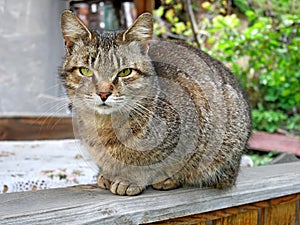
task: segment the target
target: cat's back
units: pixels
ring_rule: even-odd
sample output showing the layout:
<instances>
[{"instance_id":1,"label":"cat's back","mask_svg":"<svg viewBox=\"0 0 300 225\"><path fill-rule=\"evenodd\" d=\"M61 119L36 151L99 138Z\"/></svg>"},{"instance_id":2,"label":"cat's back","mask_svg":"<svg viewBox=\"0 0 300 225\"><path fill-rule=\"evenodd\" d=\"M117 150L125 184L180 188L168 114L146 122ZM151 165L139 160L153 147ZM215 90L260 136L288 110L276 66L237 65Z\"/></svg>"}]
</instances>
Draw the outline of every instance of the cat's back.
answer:
<instances>
[{"instance_id":1,"label":"cat's back","mask_svg":"<svg viewBox=\"0 0 300 225\"><path fill-rule=\"evenodd\" d=\"M154 65L161 84L161 89L171 92L178 99L182 98L182 101L178 100L178 104L182 105L181 110L184 111L190 110L183 105L184 98L181 97L186 94L193 103L196 108L195 112L198 112L200 116L199 122L203 127L202 131L207 134L206 140L213 137L217 140L219 135L220 140L225 139L234 141L235 138L242 141L243 145L250 135L251 125L251 121L248 103L246 98L237 80L228 68L227 68L220 62L214 59L204 52L200 50L181 42L157 41L153 41L150 46L149 53ZM228 151L230 151L230 144L228 144ZM213 126L207 126L207 123L211 124ZM240 148L243 148L241 143ZM179 89L183 90L182 93Z\"/></svg>"},{"instance_id":2,"label":"cat's back","mask_svg":"<svg viewBox=\"0 0 300 225\"><path fill-rule=\"evenodd\" d=\"M216 85L221 86L228 84L232 86L237 92L242 92L242 91L238 82L234 76L228 68L224 66L221 62L213 58L206 53L184 42L180 41L155 41L151 42L149 54L156 66L160 69L163 67L166 68L176 68L177 71L181 71L187 75L192 77L196 80L193 81L204 83L205 82L212 82ZM177 74L171 74L176 77Z\"/></svg>"}]
</instances>

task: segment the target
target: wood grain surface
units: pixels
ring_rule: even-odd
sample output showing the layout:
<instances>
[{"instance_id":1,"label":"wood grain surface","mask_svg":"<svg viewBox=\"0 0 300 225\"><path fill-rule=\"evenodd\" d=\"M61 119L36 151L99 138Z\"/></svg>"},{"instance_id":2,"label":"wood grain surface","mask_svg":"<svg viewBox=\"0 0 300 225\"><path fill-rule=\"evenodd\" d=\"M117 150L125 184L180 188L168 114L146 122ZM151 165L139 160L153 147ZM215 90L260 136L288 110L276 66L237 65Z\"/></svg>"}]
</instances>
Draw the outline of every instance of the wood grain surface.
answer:
<instances>
[{"instance_id":1,"label":"wood grain surface","mask_svg":"<svg viewBox=\"0 0 300 225\"><path fill-rule=\"evenodd\" d=\"M93 185L54 189L32 192L10 193L0 195L0 224L87 224L138 224L155 222L194 215L219 210L223 210L214 213L213 223L218 224L231 224L231 221L240 220L241 212L248 214L247 219L243 224L251 224L250 221L256 219L257 215L257 208L265 208L270 206L270 202L256 205L252 205L242 211L230 208L268 200L285 196L293 196L284 201L280 200L274 200L273 203L279 208L272 208L271 212L265 211L264 218L267 220L282 212L282 207L289 212L292 220L297 214L294 210L295 205L299 205L300 183L300 162L257 167L242 170L238 178L238 181L235 187L229 190L199 189L201 188L181 188L167 192L148 189L141 195L133 197L125 197L113 195L107 191L99 189ZM232 217L226 216L226 214L234 216Z\"/></svg>"}]
</instances>

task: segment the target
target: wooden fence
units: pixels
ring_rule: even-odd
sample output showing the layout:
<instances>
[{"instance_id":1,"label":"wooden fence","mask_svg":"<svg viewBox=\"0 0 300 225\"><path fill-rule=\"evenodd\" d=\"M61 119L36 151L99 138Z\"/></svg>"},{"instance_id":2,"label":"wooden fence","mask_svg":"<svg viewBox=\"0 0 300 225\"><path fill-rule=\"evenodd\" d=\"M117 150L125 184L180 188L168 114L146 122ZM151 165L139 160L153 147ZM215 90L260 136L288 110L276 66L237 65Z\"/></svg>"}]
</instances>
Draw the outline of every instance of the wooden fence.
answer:
<instances>
[{"instance_id":1,"label":"wooden fence","mask_svg":"<svg viewBox=\"0 0 300 225\"><path fill-rule=\"evenodd\" d=\"M30 192L0 194L0 224L122 224L178 224L225 225L231 224L248 225L299 225L300 209L300 162L281 164L242 169L235 187L229 190L222 190L191 188L181 188L170 191L156 191L148 188L142 195L132 197L112 195L109 191L101 190L94 185L79 186Z\"/></svg>"}]
</instances>

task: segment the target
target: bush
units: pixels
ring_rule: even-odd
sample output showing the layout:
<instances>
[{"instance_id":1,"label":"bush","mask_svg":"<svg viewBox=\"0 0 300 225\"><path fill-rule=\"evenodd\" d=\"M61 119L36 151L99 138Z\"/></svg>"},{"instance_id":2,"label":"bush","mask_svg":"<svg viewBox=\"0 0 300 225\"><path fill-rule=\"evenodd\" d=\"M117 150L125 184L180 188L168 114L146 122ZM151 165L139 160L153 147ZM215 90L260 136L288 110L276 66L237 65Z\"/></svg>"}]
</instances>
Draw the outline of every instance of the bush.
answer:
<instances>
[{"instance_id":1,"label":"bush","mask_svg":"<svg viewBox=\"0 0 300 225\"><path fill-rule=\"evenodd\" d=\"M236 2L243 6L244 13L248 20L248 25L242 29L240 25L240 20L236 14L224 14L224 9L227 5L214 5L208 1L201 4L202 10L206 10L207 16L198 21L198 29L197 33L201 48L230 67L233 72L240 81L241 85L247 93L252 108L253 124L254 129L263 131L274 132L280 128L288 130L292 130L296 133L300 131L300 62L299 58L300 46L300 13L296 14L289 14L288 10L278 13L273 13L272 16L266 16L261 8L258 10L252 9L241 0ZM156 16L166 16L166 25L156 24L155 28L157 34L162 36L168 32L183 39L184 37L189 43L196 44L192 34L191 23L183 16L177 14L184 14L184 8L181 4L181 2L169 1L175 7L162 7L157 11ZM210 14L215 11L217 6L219 10L217 14ZM199 10L196 5L193 10Z\"/></svg>"}]
</instances>

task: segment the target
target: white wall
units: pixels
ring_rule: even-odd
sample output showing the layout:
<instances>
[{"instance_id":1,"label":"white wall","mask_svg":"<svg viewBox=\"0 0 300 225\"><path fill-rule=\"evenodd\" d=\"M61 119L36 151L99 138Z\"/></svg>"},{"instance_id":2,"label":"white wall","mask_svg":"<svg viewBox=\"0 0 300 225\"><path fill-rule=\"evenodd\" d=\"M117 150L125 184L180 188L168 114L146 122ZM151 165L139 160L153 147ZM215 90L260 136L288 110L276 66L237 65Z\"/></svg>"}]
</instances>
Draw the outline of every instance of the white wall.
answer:
<instances>
[{"instance_id":1,"label":"white wall","mask_svg":"<svg viewBox=\"0 0 300 225\"><path fill-rule=\"evenodd\" d=\"M60 100L63 90L59 80L58 69L61 63L64 52L63 41L60 30L60 15L62 10L66 8L66 1L62 0L0 0L0 117L8 116L41 115L46 114L50 115L55 114L67 113L67 104ZM58 110L61 106L63 110Z\"/></svg>"}]
</instances>

